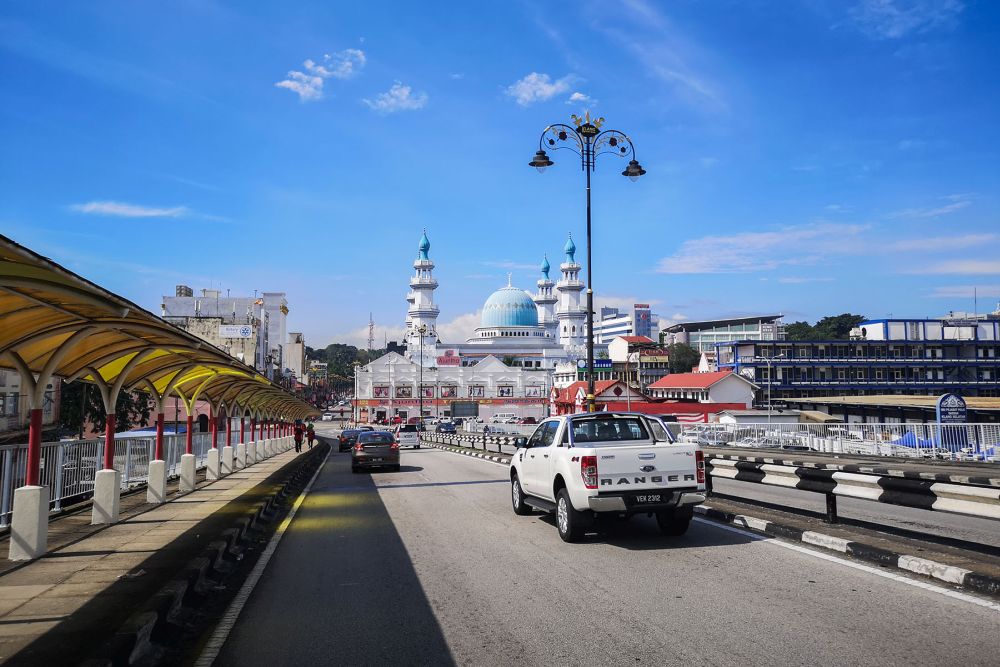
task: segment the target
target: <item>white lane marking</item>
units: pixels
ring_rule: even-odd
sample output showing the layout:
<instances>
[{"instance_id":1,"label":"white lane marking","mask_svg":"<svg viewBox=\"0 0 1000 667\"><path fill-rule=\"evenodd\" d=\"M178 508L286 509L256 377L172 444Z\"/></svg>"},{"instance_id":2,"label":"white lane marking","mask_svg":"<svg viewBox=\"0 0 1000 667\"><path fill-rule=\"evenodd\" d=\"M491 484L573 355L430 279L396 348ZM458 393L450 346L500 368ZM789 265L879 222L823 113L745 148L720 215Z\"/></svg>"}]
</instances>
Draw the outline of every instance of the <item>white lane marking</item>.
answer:
<instances>
[{"instance_id":1,"label":"white lane marking","mask_svg":"<svg viewBox=\"0 0 1000 667\"><path fill-rule=\"evenodd\" d=\"M482 461L486 462L506 468L510 468L510 465L506 463L501 463L480 457L476 457L466 454L460 452L456 452L446 449L435 447L436 450L445 452L451 454L461 456L468 458L477 458Z\"/></svg>"},{"instance_id":2,"label":"white lane marking","mask_svg":"<svg viewBox=\"0 0 1000 667\"><path fill-rule=\"evenodd\" d=\"M310 491L316 479L325 466L333 450L331 448L321 464L296 500L288 514L274 534L238 593L232 601L195 664L196 667L210 667L218 656L245 605L274 553L281 539L302 503Z\"/></svg>"},{"instance_id":3,"label":"white lane marking","mask_svg":"<svg viewBox=\"0 0 1000 667\"><path fill-rule=\"evenodd\" d=\"M772 545L810 555L814 557L922 589L986 608L1000 613L1000 604L979 598L963 593L946 589L926 582L911 579L907 577L843 559L836 556L823 553L792 543L782 541L778 539L759 535L745 530L706 519L695 517L693 521L748 537L756 541L765 541Z\"/></svg>"}]
</instances>

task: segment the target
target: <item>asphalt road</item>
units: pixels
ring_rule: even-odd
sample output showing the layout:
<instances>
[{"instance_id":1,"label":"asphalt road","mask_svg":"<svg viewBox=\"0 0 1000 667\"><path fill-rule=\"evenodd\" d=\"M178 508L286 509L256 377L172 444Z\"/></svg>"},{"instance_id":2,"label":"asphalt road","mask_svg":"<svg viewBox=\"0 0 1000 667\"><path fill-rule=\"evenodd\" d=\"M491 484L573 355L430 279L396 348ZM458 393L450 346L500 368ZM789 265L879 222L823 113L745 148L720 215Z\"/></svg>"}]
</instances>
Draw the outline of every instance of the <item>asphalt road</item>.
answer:
<instances>
[{"instance_id":1,"label":"asphalt road","mask_svg":"<svg viewBox=\"0 0 1000 667\"><path fill-rule=\"evenodd\" d=\"M376 664L549 665L553 664L830 665L995 665L1000 611L846 564L699 520L683 538L661 538L653 521L642 516L571 546L560 541L551 518L540 515L517 517L510 510L506 467L437 450L404 451L401 473L350 474L348 454L332 453L250 598L216 663L221 665Z\"/></svg>"}]
</instances>

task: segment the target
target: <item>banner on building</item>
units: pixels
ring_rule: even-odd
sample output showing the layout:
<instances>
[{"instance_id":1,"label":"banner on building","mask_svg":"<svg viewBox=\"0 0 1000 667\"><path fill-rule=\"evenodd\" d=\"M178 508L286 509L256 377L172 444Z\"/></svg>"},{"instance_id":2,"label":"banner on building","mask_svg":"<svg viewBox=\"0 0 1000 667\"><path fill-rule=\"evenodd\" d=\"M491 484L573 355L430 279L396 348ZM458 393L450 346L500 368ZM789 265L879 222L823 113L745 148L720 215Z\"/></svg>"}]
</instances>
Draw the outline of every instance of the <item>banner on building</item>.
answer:
<instances>
[{"instance_id":1,"label":"banner on building","mask_svg":"<svg viewBox=\"0 0 1000 667\"><path fill-rule=\"evenodd\" d=\"M248 339L252 337L253 329L250 325L246 324L242 325L219 325L219 337L223 339Z\"/></svg>"},{"instance_id":2,"label":"banner on building","mask_svg":"<svg viewBox=\"0 0 1000 667\"><path fill-rule=\"evenodd\" d=\"M446 349L438 356L436 361L438 366L461 366L461 359L456 349Z\"/></svg>"}]
</instances>

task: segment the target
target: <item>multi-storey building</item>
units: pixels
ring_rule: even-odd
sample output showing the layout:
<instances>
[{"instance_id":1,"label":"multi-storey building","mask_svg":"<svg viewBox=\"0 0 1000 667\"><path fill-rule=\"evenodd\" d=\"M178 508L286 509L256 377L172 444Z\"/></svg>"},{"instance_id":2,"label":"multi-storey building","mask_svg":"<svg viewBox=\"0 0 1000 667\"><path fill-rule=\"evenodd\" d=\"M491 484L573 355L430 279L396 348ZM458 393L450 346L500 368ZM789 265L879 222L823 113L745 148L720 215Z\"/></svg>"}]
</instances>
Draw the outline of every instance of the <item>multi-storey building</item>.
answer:
<instances>
[{"instance_id":1,"label":"multi-storey building","mask_svg":"<svg viewBox=\"0 0 1000 667\"><path fill-rule=\"evenodd\" d=\"M765 394L769 386L774 399L822 396L906 394L934 395L953 392L968 396L1000 396L1000 320L874 320L863 322L856 331L857 338L851 340L775 341L741 340L716 344L719 370L730 369L757 384ZM758 401L764 397L758 391Z\"/></svg>"},{"instance_id":2,"label":"multi-storey building","mask_svg":"<svg viewBox=\"0 0 1000 667\"><path fill-rule=\"evenodd\" d=\"M170 323L185 329L224 350L255 368L271 380L279 378L286 367L285 360L286 325L288 310L284 292L266 292L250 297L222 296L220 290L203 289L200 296L194 296L190 287L179 285L176 289L176 296L163 296L161 306L161 316Z\"/></svg>"},{"instance_id":3,"label":"multi-storey building","mask_svg":"<svg viewBox=\"0 0 1000 667\"><path fill-rule=\"evenodd\" d=\"M661 343L665 344L684 343L705 354L710 362L714 361L717 344L735 341L754 341L781 340L785 338L785 329L781 320L783 316L779 315L762 315L700 321L692 321L675 324L664 329L661 333Z\"/></svg>"},{"instance_id":4,"label":"multi-storey building","mask_svg":"<svg viewBox=\"0 0 1000 667\"><path fill-rule=\"evenodd\" d=\"M603 344L609 344L615 337L626 336L653 337L659 328L659 316L651 312L650 305L638 303L633 305L627 312L615 307L601 307L599 314L599 321L594 322L594 333L596 341Z\"/></svg>"}]
</instances>

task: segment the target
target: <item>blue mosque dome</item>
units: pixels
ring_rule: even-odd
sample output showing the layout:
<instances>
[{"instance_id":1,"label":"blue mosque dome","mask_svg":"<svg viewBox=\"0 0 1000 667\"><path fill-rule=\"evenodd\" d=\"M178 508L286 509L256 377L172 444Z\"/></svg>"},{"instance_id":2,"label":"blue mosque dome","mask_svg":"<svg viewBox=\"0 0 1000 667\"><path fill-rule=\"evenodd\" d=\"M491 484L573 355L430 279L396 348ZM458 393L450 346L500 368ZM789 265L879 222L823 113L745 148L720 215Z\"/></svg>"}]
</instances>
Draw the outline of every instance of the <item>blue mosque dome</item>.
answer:
<instances>
[{"instance_id":1,"label":"blue mosque dome","mask_svg":"<svg viewBox=\"0 0 1000 667\"><path fill-rule=\"evenodd\" d=\"M426 228L421 237L418 247L419 254L418 259L423 260L428 260L429 258L428 254L430 247L430 243L428 238L426 234Z\"/></svg>"},{"instance_id":2,"label":"blue mosque dome","mask_svg":"<svg viewBox=\"0 0 1000 667\"><path fill-rule=\"evenodd\" d=\"M566 254L566 259L567 263L575 263L575 257L576 247L571 235L570 235L564 247L564 251Z\"/></svg>"},{"instance_id":3,"label":"blue mosque dome","mask_svg":"<svg viewBox=\"0 0 1000 667\"><path fill-rule=\"evenodd\" d=\"M543 259L543 262L541 266L541 271L544 276L548 280L551 267L546 255Z\"/></svg>"},{"instance_id":4,"label":"blue mosque dome","mask_svg":"<svg viewBox=\"0 0 1000 667\"><path fill-rule=\"evenodd\" d=\"M487 300L484 305L481 321L481 327L538 327L538 317L536 305L531 296L524 290L509 285L494 292Z\"/></svg>"}]
</instances>

